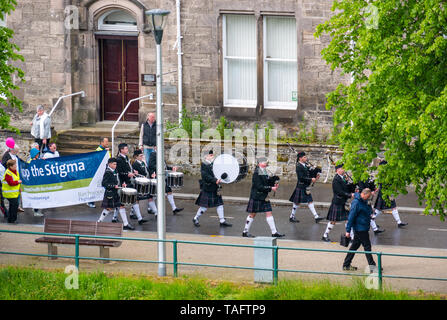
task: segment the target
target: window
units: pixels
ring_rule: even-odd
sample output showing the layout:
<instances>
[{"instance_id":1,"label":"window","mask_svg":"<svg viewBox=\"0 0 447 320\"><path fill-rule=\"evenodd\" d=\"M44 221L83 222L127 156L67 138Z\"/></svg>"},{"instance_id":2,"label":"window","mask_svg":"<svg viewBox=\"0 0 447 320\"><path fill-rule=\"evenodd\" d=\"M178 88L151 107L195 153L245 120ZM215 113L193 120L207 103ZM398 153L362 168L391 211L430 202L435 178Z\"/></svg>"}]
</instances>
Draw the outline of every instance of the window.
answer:
<instances>
[{"instance_id":1,"label":"window","mask_svg":"<svg viewBox=\"0 0 447 320\"><path fill-rule=\"evenodd\" d=\"M255 108L257 101L257 75L256 56L257 52L256 41L256 21L254 16L248 15L225 15L223 18L223 69L224 95L224 106L247 107Z\"/></svg>"},{"instance_id":2,"label":"window","mask_svg":"<svg viewBox=\"0 0 447 320\"><path fill-rule=\"evenodd\" d=\"M262 22L263 28L262 32L263 36L262 43L257 44L257 23L254 15L245 15L229 14L223 16L223 73L224 107L250 107L255 108L258 103L270 109L296 109L297 103L297 43L296 22L294 17L270 16L264 16ZM263 69L264 78L261 85L264 93L263 101L258 101L258 89L257 72L258 66ZM264 61L257 61L257 45L262 46Z\"/></svg>"},{"instance_id":3,"label":"window","mask_svg":"<svg viewBox=\"0 0 447 320\"><path fill-rule=\"evenodd\" d=\"M264 98L265 108L296 109L297 93L297 42L295 18L287 17L264 17L264 37L263 41L264 45Z\"/></svg>"},{"instance_id":4,"label":"window","mask_svg":"<svg viewBox=\"0 0 447 320\"><path fill-rule=\"evenodd\" d=\"M138 31L136 19L129 13L125 11L121 10L114 10L106 13L99 18L98 23L98 30L115 31Z\"/></svg>"}]
</instances>

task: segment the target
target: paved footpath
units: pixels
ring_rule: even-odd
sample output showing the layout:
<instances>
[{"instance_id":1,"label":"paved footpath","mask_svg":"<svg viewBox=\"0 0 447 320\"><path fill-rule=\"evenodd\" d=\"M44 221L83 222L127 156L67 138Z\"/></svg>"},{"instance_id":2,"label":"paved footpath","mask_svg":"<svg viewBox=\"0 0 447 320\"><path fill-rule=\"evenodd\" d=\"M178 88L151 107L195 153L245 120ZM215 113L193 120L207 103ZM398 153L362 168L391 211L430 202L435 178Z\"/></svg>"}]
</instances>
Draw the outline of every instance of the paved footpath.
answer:
<instances>
[{"instance_id":1,"label":"paved footpath","mask_svg":"<svg viewBox=\"0 0 447 320\"><path fill-rule=\"evenodd\" d=\"M252 245L254 240L240 237L245 219L246 198L249 192L249 182L244 180L242 183L224 187L225 215L234 226L230 228L219 228L215 209L211 209L200 219L201 227L197 228L193 226L191 221L197 209L194 203L197 192L196 188L197 178L185 179L185 187L176 193L177 205L186 209L174 217L169 209L166 216L167 238L179 240L218 243ZM402 219L410 224L404 229L397 228L391 215L384 214L378 218L378 223L387 230L378 236L371 233L373 251L397 254L426 255L447 257L447 230L446 223L440 221L438 217L421 215L422 210L410 189L410 193L397 199ZM331 233L332 243L326 243L320 240L326 224L325 220L316 225L307 207L298 209L297 216L301 222L297 224L288 223L290 204L287 200L295 182L281 183L283 189L273 198L275 219L279 231L286 234L285 239L278 239L278 247L284 247L337 250L345 250L336 242L343 231L343 224L338 224ZM178 262L253 267L254 248L246 248L188 244L178 244ZM345 254L284 250L279 251L279 269L330 272L343 272L341 267ZM383 256L384 276L392 276L446 278L447 259L436 259ZM100 271L131 274L144 274L157 275L158 263L112 262L106 265L94 260L80 260L80 271ZM255 271L234 269L194 266L179 266L179 275L197 275L209 278L253 282ZM157 242L124 241L122 247L110 249L111 258L157 261ZM0 233L0 251L47 254L47 246L34 241L39 235L22 235L6 233ZM0 265L19 265L62 270L68 265L74 264L73 259L62 258L51 261L44 257L32 257L0 254ZM421 290L447 293L447 281L438 281L384 278L384 285L397 289ZM83 205L44 210L46 218L65 218L95 221L101 212L98 202L95 210ZM43 232L43 218L34 218L29 208L25 213L19 215L19 225L10 225L0 222L0 229ZM125 231L124 237L157 239L156 221L153 215L144 215L150 221L142 226L136 225L136 231ZM326 214L331 192L330 185L318 184L313 194L317 209L322 217ZM294 278L318 279L327 278L335 281L348 282L361 277L280 272L279 279ZM255 218L251 232L258 236L269 236L269 229L262 214ZM359 268L358 274L362 273L368 265L363 254L357 254L352 264ZM80 247L80 256L99 257L99 248ZM74 255L74 246L59 247L59 255ZM166 244L167 262L172 261L172 244ZM168 277L173 274L172 265L167 265ZM145 211L147 203L141 202L141 208Z\"/></svg>"}]
</instances>

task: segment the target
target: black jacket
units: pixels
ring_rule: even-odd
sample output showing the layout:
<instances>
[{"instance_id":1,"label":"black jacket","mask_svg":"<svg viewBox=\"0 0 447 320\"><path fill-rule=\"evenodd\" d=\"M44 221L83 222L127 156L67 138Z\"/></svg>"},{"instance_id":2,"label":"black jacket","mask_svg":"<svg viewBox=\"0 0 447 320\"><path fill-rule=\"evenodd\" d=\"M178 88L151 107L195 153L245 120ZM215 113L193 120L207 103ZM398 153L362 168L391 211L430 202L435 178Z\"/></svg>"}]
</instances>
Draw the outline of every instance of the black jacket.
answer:
<instances>
[{"instance_id":1,"label":"black jacket","mask_svg":"<svg viewBox=\"0 0 447 320\"><path fill-rule=\"evenodd\" d=\"M149 176L153 176L151 175L155 172L156 174L157 164L157 153L156 151L152 151L150 155L148 168L149 170ZM172 167L167 165L165 160L165 170L172 170Z\"/></svg>"},{"instance_id":2,"label":"black jacket","mask_svg":"<svg viewBox=\"0 0 447 320\"><path fill-rule=\"evenodd\" d=\"M143 124L143 145L150 146L155 146L156 144L156 120L151 127L146 120Z\"/></svg>"},{"instance_id":3,"label":"black jacket","mask_svg":"<svg viewBox=\"0 0 447 320\"><path fill-rule=\"evenodd\" d=\"M116 170L118 173L120 182L122 183L126 183L126 185L130 185L131 181L131 178L127 175L132 172L133 172L133 170L130 164L128 157L125 158L120 155L116 156L117 161L117 165Z\"/></svg>"},{"instance_id":4,"label":"black jacket","mask_svg":"<svg viewBox=\"0 0 447 320\"><path fill-rule=\"evenodd\" d=\"M353 193L352 187L341 177L337 174L336 174L333 180L332 184L332 188L334 195L332 201L333 204L340 205L344 205L349 198L351 198L351 194Z\"/></svg>"},{"instance_id":5,"label":"black jacket","mask_svg":"<svg viewBox=\"0 0 447 320\"><path fill-rule=\"evenodd\" d=\"M209 192L217 192L217 191L219 187L216 183L218 179L215 177L212 169L213 167L213 163L209 164L206 162L202 162L201 167L201 175L202 179L199 182L201 186L202 191Z\"/></svg>"},{"instance_id":6,"label":"black jacket","mask_svg":"<svg viewBox=\"0 0 447 320\"><path fill-rule=\"evenodd\" d=\"M296 187L302 189L307 187L311 184L312 180L311 176L310 178L310 173L308 168L303 166L300 162L297 162L296 168L296 172L298 180L297 183Z\"/></svg>"},{"instance_id":7,"label":"black jacket","mask_svg":"<svg viewBox=\"0 0 447 320\"><path fill-rule=\"evenodd\" d=\"M250 194L250 199L257 200L265 200L275 183L273 179L274 178L268 178L270 177L266 174L262 174L260 168L256 166L252 179L252 186Z\"/></svg>"},{"instance_id":8,"label":"black jacket","mask_svg":"<svg viewBox=\"0 0 447 320\"><path fill-rule=\"evenodd\" d=\"M12 158L9 151L6 151L3 156L1 160L1 164L6 168L6 164L8 160L12 159Z\"/></svg>"},{"instance_id":9,"label":"black jacket","mask_svg":"<svg viewBox=\"0 0 447 320\"><path fill-rule=\"evenodd\" d=\"M105 196L109 198L110 198L117 195L118 191L114 186L119 185L119 181L118 174L116 171L112 171L109 167L107 167L104 174L102 181L102 185L105 189Z\"/></svg>"},{"instance_id":10,"label":"black jacket","mask_svg":"<svg viewBox=\"0 0 447 320\"><path fill-rule=\"evenodd\" d=\"M139 172L137 173L143 176L146 177L148 176L148 171L145 162L141 162L141 164L139 161L136 161L132 164L132 168L137 171Z\"/></svg>"}]
</instances>

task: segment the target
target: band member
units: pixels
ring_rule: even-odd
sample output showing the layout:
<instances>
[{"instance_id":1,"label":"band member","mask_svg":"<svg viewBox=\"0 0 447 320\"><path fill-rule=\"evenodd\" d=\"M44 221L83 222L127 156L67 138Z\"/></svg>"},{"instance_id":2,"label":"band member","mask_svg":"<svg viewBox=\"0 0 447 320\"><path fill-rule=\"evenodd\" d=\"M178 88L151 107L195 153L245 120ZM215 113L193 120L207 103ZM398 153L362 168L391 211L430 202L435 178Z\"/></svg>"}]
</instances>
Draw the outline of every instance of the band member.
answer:
<instances>
[{"instance_id":1,"label":"band member","mask_svg":"<svg viewBox=\"0 0 447 320\"><path fill-rule=\"evenodd\" d=\"M389 197L384 198L382 192L382 184L379 184L379 188L378 195L377 199L374 205L374 211L375 215L372 217L377 218L378 215L382 213L383 210L392 210L392 214L399 228L406 226L409 223L402 222L399 215L395 199L390 200ZM381 165L386 165L387 161L383 160L378 164Z\"/></svg>"},{"instance_id":2,"label":"band member","mask_svg":"<svg viewBox=\"0 0 447 320\"><path fill-rule=\"evenodd\" d=\"M345 171L342 164L340 164L335 166L336 174L332 182L332 189L334 194L328 211L327 220L329 220L327 227L322 238L323 241L329 242L331 241L328 236L337 221L346 221L348 217L348 212L345 208L346 201L350 198L354 196L354 191L355 185L347 182L344 175Z\"/></svg>"},{"instance_id":3,"label":"band member","mask_svg":"<svg viewBox=\"0 0 447 320\"><path fill-rule=\"evenodd\" d=\"M279 179L277 176L269 177L266 168L268 163L267 158L263 157L258 160L258 165L255 170L252 179L252 186L249 201L246 210L249 214L246 220L245 227L242 234L243 237L255 237L249 233L250 228L257 213L262 212L266 213L266 220L271 230L272 237L284 237L285 235L278 232L274 220L272 213L272 209L270 201L266 200L268 193L272 191L276 192L278 188L277 182Z\"/></svg>"},{"instance_id":4,"label":"band member","mask_svg":"<svg viewBox=\"0 0 447 320\"><path fill-rule=\"evenodd\" d=\"M374 180L370 176L367 181L361 181L357 183L358 191L360 193L365 189L367 188L371 190L372 197L373 196L378 192L375 185ZM380 226L376 224L375 217L375 216L372 212L370 224L375 234L378 234L384 232L385 230L380 228ZM370 202L369 205L371 205Z\"/></svg>"},{"instance_id":5,"label":"band member","mask_svg":"<svg viewBox=\"0 0 447 320\"><path fill-rule=\"evenodd\" d=\"M116 209L118 209L120 214L123 221L123 229L128 230L134 230L134 227L128 223L125 207L121 204L119 195L118 194L118 190L120 186L118 174L116 170L117 164L117 158L108 158L108 164L103 176L102 185L105 189L103 201L101 206L104 208L97 222L103 222L107 215ZM124 182L123 184L124 188L126 185Z\"/></svg>"},{"instance_id":6,"label":"band member","mask_svg":"<svg viewBox=\"0 0 447 320\"><path fill-rule=\"evenodd\" d=\"M156 147L154 147L154 151L150 153L148 168L149 166L149 175L154 178L156 178L157 160L157 152ZM172 188L170 187L166 184L165 187L165 193L166 191L168 201L172 208L174 216L175 215L179 212L185 209L183 208L177 208L175 203L173 194L172 193ZM168 166L165 161L164 166L165 170L168 170L177 171L177 167L173 166L175 167Z\"/></svg>"},{"instance_id":7,"label":"band member","mask_svg":"<svg viewBox=\"0 0 447 320\"><path fill-rule=\"evenodd\" d=\"M206 156L204 160L201 165L201 180L199 180L200 187L201 191L195 203L199 208L194 218L193 219L193 223L196 227L200 227L199 220L200 216L209 208L218 207L216 208L220 223L220 226L225 227L230 227L233 225L225 221L224 214L224 210L222 197L218 193L219 185L222 180L215 177L212 169L213 165L214 155L212 149ZM223 176L222 179L226 179Z\"/></svg>"},{"instance_id":8,"label":"band member","mask_svg":"<svg viewBox=\"0 0 447 320\"><path fill-rule=\"evenodd\" d=\"M128 149L128 145L124 143L118 144L118 155L116 159L117 163L116 169L118 173L120 182L121 182L130 188L134 188L130 178L134 178L138 172L135 170L133 170L128 157L129 150ZM138 223L142 224L148 221L148 220L143 219L140 210L139 203L137 200L136 203L132 205L133 212L136 214L130 214L130 218L134 219L138 219Z\"/></svg>"},{"instance_id":9,"label":"band member","mask_svg":"<svg viewBox=\"0 0 447 320\"><path fill-rule=\"evenodd\" d=\"M150 177L148 168L144 160L144 155L142 149L138 149L134 151L134 153L132 165L133 169L137 171L139 175L146 177ZM143 200L147 199L148 201L148 213L156 214L154 215L157 216L158 212L154 199L153 195L149 194L148 194L144 196L142 196L138 195L138 200ZM155 174L153 174L151 178L155 178Z\"/></svg>"},{"instance_id":10,"label":"band member","mask_svg":"<svg viewBox=\"0 0 447 320\"><path fill-rule=\"evenodd\" d=\"M99 152L102 151L107 150L110 158L112 157L111 152L109 149L109 142L108 138L104 137L100 139L100 145L94 150ZM87 205L91 208L96 208L96 206L94 202L88 202Z\"/></svg>"},{"instance_id":11,"label":"band member","mask_svg":"<svg viewBox=\"0 0 447 320\"><path fill-rule=\"evenodd\" d=\"M295 218L296 211L300 203L307 203L310 210L314 217L316 223L317 223L324 218L320 218L314 207L312 195L307 190L308 187L315 182L319 178L319 174L316 175L316 177L311 177L310 171L306 163L308 159L305 152L299 152L297 156L296 172L298 180L296 187L294 191L289 200L289 201L293 202L293 206L289 221L298 223L300 221Z\"/></svg>"}]
</instances>

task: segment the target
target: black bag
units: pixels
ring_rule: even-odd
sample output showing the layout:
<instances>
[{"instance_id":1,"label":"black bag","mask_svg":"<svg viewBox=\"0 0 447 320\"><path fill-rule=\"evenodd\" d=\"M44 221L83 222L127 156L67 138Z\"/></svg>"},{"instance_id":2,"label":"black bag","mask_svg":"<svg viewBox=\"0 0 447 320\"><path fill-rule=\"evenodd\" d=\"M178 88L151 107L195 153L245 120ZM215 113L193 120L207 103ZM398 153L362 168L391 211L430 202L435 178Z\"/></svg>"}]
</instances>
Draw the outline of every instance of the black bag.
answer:
<instances>
[{"instance_id":1,"label":"black bag","mask_svg":"<svg viewBox=\"0 0 447 320\"><path fill-rule=\"evenodd\" d=\"M350 238L346 237L345 234L341 234L340 240L340 244L341 246L348 247L350 242Z\"/></svg>"}]
</instances>

